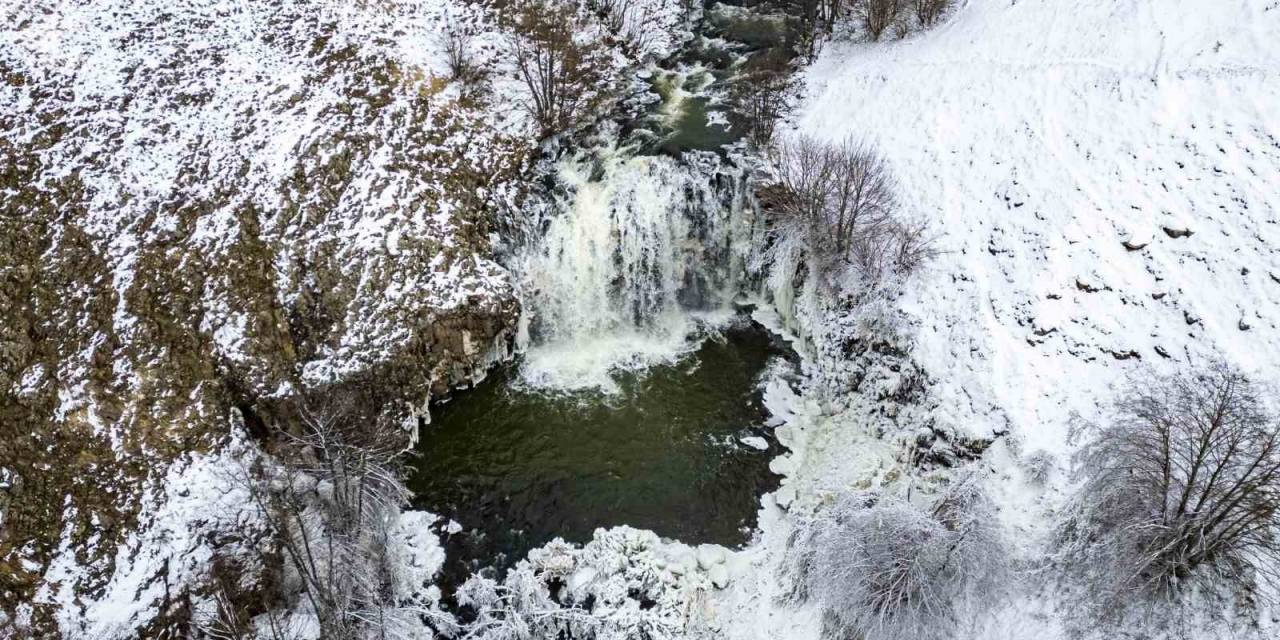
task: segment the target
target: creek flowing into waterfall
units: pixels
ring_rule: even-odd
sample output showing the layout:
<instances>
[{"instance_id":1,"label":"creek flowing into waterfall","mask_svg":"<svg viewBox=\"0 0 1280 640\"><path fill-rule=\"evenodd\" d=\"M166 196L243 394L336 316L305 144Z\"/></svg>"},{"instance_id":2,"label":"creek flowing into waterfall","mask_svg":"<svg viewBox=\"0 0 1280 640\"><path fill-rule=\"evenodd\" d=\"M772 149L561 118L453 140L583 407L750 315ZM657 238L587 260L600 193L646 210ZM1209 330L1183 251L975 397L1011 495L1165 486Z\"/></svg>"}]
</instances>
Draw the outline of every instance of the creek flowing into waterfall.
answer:
<instances>
[{"instance_id":1,"label":"creek flowing into waterfall","mask_svg":"<svg viewBox=\"0 0 1280 640\"><path fill-rule=\"evenodd\" d=\"M729 58L720 51L716 61L688 60L654 75L654 91L663 98L646 120L623 135L602 136L556 162L545 199L548 211L533 238L507 260L520 288L523 311L516 360L432 410L432 421L422 429L410 485L417 506L443 516L447 561L442 583L448 589L483 567L504 569L555 537L586 543L595 528L629 524L689 543L743 544L750 539L761 494L779 485L767 463L782 450L773 437L762 391L768 382L795 375L795 356L784 342L753 321L743 293L750 287L750 255L762 237L744 166L726 148L737 137L710 112L708 88L727 71L713 67Z\"/></svg>"}]
</instances>

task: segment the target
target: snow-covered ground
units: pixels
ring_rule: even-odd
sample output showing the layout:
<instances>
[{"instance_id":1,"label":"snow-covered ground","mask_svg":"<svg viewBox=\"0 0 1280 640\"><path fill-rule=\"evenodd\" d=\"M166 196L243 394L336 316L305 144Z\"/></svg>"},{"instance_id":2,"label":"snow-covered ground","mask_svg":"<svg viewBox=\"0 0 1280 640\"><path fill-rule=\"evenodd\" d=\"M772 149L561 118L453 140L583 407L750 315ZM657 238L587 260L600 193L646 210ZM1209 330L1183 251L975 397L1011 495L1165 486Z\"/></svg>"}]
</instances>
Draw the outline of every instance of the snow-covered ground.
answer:
<instances>
[{"instance_id":1,"label":"snow-covered ground","mask_svg":"<svg viewBox=\"0 0 1280 640\"><path fill-rule=\"evenodd\" d=\"M759 539L743 550L694 549L620 526L580 550L550 544L525 566L562 571L570 591L608 604L619 629L636 622L695 637L802 640L823 636L817 607L787 603L791 585L780 572L796 520L835 493L899 485L913 470L905 445L925 422L982 438L1005 432L979 465L1019 559L1038 558L1067 488L1072 417L1097 418L1124 379L1225 357L1266 383L1280 383L1280 36L1280 1L1268 0L966 0L937 28L895 43L832 42L809 70L792 129L825 139L862 138L874 142L893 168L907 212L931 221L943 253L894 305L913 344L907 359L927 375L924 402L887 411L873 396L903 383L905 372L876 364L858 397L836 402L771 381L766 392L789 453L773 463L787 480L761 503ZM433 81L444 72L435 34L445 19L487 23L486 17L454 4L425 1L363 5L277 3L302 17L281 42L257 37L272 12L219 5L183 6L193 25L186 31L162 28L169 5L149 2L17 11L17 28L0 33L0 62L22 73L0 110L13 124L65 102L22 87L67 88L80 126L44 152L53 171L80 170L89 190L82 225L103 262L104 287L118 296L98 331L141 342L140 314L128 301L143 248L163 245L176 231L211 264L236 261L249 236L261 236L280 250L262 261L263 308L287 307L301 280L294 258L338 246L334 262L361 272L344 327L314 353L279 371L260 370L264 315L235 305L234 282L213 282L198 300L212 352L269 394L291 384L335 379L409 340L399 319L463 304L466 292L509 294L505 271L486 258L418 266L414 254L464 243L444 183L405 168L422 164L416 140L392 133L362 156L340 199L291 189L293 176L312 177L336 156L321 143L368 129L398 131L396 113L412 119L415 90L423 87L448 104L452 90ZM156 615L171 588L194 585L210 552L208 531L246 525L213 480L244 461L229 450L183 456L143 494L144 527L119 544L91 599L71 587L85 575L67 526L50 562L26 569L43 575L37 604L54 606L60 626L101 637L124 636ZM960 635L975 638L1059 637L1065 626L1048 581L1030 578L1000 617ZM345 67L344 44L363 49L369 62L392 61L389 115L352 123L340 114L345 90L363 87L364 64ZM405 592L422 586L442 561L438 540L425 532L432 516L418 513L402 520ZM485 124L483 140L446 136L437 146L464 157L506 144L530 145L519 114L497 110L464 114ZM1201 637L1247 637L1276 632L1275 612L1262 612L1256 629L1237 631L1208 615ZM1018 461L1043 450L1054 463L1046 483L1033 482ZM202 215L181 215L164 205L183 197L212 204ZM38 362L22 375L23 390L53 385ZM116 373L127 382L147 362L117 358ZM188 180L180 168L192 158L201 160L207 180ZM657 605L643 614L629 590L637 584ZM39 133L16 124L2 133L21 142ZM177 78L147 94L148 74ZM486 60L495 56L491 32L477 44ZM309 24L326 26L333 40L313 39ZM654 37L655 54L670 50L673 40ZM79 403L72 384L59 404ZM310 201L314 220L293 212Z\"/></svg>"},{"instance_id":2,"label":"snow-covered ground","mask_svg":"<svg viewBox=\"0 0 1280 640\"><path fill-rule=\"evenodd\" d=\"M805 75L806 89L791 129L824 139L864 138L876 144L894 170L907 213L929 220L937 233L941 257L898 298L878 299L853 317L814 314L813 299L773 281L770 292L787 319L762 309L756 319L783 332L788 326L806 335L796 343L810 350L826 335L850 335L884 318L898 318L906 355L866 355L844 363L827 351L808 355L815 382L841 368L858 367L859 393L829 398L837 388L816 383L803 395L776 379L766 386L780 441L792 450L772 465L786 476L782 488L762 499L759 538L745 549L727 554L715 581L698 571L680 572L666 588L680 595L659 608L681 607L689 616L677 635L701 638L816 640L828 633L817 605L795 602L786 559L798 521L836 495L860 490L928 494L958 474L974 473L994 498L1015 565L1031 568L1047 554L1047 538L1070 484L1068 433L1076 415L1097 419L1126 377L1190 366L1211 357L1225 357L1266 383L1278 382L1276 318L1280 303L1280 263L1274 253L1280 186L1280 48L1280 5L1265 2L970 0L935 29L896 43L832 43ZM1069 621L1051 571L1018 573L994 615L954 630L959 638L1059 638L1068 635ZM633 567L665 576L682 544L664 544L576 559L570 584L601 585L619 578L636 590L653 584ZM919 468L909 449L924 426L995 441L979 462L954 469ZM1191 613L1189 637L1262 637L1275 631L1274 612L1227 609ZM921 398L900 406L879 400L909 387L915 371L926 375ZM1040 481L1025 462L1045 452L1051 471ZM628 530L598 531L596 547ZM792 295L808 314L792 315Z\"/></svg>"},{"instance_id":3,"label":"snow-covered ground","mask_svg":"<svg viewBox=\"0 0 1280 640\"><path fill-rule=\"evenodd\" d=\"M1097 418L1125 378L1186 367L1218 355L1267 383L1280 383L1280 3L1264 0L968 0L937 28L896 43L831 43L806 74L806 90L793 129L826 139L861 138L874 142L892 166L908 213L929 219L944 253L899 301L915 345L911 357L928 375L928 418L979 437L1010 431L984 458L988 482L1019 555L1030 558L1039 553L1068 483L1069 432L1073 415ZM900 458L889 442L868 435L877 423L858 403L834 417L803 406L781 436L798 451L778 465L790 474L782 491L765 499L762 542L738 555L741 572L719 602L728 635L741 638L818 637L812 611L778 606L777 560L792 524L773 507L775 498L817 501L823 491L880 483ZM1006 614L971 637L1055 637L1062 627L1050 590L1032 580ZM1056 465L1044 487L1027 480L1016 459L1039 450L1049 451ZM1224 627L1210 618L1205 637L1220 637ZM905 430L924 415L897 420ZM1260 626L1276 629L1265 611Z\"/></svg>"},{"instance_id":4,"label":"snow-covered ground","mask_svg":"<svg viewBox=\"0 0 1280 640\"><path fill-rule=\"evenodd\" d=\"M892 164L908 208L934 223L944 255L903 304L919 326L916 356L936 379L954 421L984 432L1011 426L1033 446L1061 449L1063 420L1072 409L1087 414L1123 373L1147 365L1164 370L1217 353L1252 372L1274 376L1280 349L1280 73L1280 6L1260 0L1096 0L1076 2L973 0L937 30L898 44L833 46L809 72L809 94L798 120L800 130L832 138L852 136L873 140Z\"/></svg>"}]
</instances>

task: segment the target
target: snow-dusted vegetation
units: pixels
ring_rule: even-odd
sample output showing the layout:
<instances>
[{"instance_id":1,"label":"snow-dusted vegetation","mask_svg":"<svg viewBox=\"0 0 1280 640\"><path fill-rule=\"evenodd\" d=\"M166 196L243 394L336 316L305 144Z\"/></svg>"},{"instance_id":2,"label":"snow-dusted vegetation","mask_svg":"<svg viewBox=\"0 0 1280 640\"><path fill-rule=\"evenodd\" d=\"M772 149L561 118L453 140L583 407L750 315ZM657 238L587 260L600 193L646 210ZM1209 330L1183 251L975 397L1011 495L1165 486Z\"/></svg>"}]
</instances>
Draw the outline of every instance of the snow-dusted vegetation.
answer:
<instances>
[{"instance_id":1,"label":"snow-dusted vegetation","mask_svg":"<svg viewBox=\"0 0 1280 640\"><path fill-rule=\"evenodd\" d=\"M1089 440L1079 451L1075 466L1083 482L1063 525L1062 569L1083 578L1082 607L1105 619L1122 616L1131 608L1167 606L1185 596L1189 584L1227 584L1265 591L1276 589L1276 572L1280 567L1280 541L1276 535L1280 489L1280 434L1276 417L1265 412L1254 382L1219 362L1166 379L1140 381L1118 402L1111 423L1089 427Z\"/></svg>"},{"instance_id":2,"label":"snow-dusted vegetation","mask_svg":"<svg viewBox=\"0 0 1280 640\"><path fill-rule=\"evenodd\" d=\"M929 504L921 506L895 497L853 492L839 497L834 504L820 509L813 519L799 523L793 549L797 585L792 595L799 601L814 600L823 610L825 635L853 635L866 638L947 638L1003 603L1013 579L993 506L975 482L963 479Z\"/></svg>"},{"instance_id":3,"label":"snow-dusted vegetation","mask_svg":"<svg viewBox=\"0 0 1280 640\"><path fill-rule=\"evenodd\" d=\"M40 1L0 5L0 619L0 638L521 639L1272 638L1280 628L1280 231L1280 4L1272 0L768 0L700 3L674 0ZM737 538L676 539L616 516L617 504L569 515L583 532L501 546L480 506L468 519L409 489L440 402L479 402L464 392L497 366L522 393L614 407L660 363L673 376L702 367L698 345L726 339L730 321L767 328L788 353L742 375L752 424L731 424L697 450L757 456L759 473L736 487L755 513L688 513L724 521ZM577 470L535 447L476 446L476 474L487 457L545 462L550 496L529 506L469 489L475 478L440 473L464 499L522 509L563 509ZM628 483L607 450L594 482ZM704 463L728 482L738 482L727 454ZM672 468L648 460L626 468L661 474Z\"/></svg>"},{"instance_id":4,"label":"snow-dusted vegetation","mask_svg":"<svg viewBox=\"0 0 1280 640\"><path fill-rule=\"evenodd\" d=\"M979 467L1021 580L1008 603L955 637L1270 637L1277 627L1274 589L1264 579L1276 566L1266 557L1203 571L1211 583L1179 579L1179 598L1129 614L1114 607L1100 624L1076 597L1092 583L1058 563L1128 582L1142 569L1064 559L1060 529L1079 503L1101 507L1076 485L1100 471L1098 458L1074 455L1109 432L1075 427L1111 424L1111 408L1127 391L1169 375L1191 380L1221 359L1262 389L1276 383L1276 230L1277 184L1277 49L1270 35L1280 23L1280 8L1266 2L1074 2L959 2L931 29L869 43L857 36L830 41L803 74L806 93L792 119L798 133L837 143L851 137L875 145L895 177L902 215L919 216L933 225L938 256L900 292L848 312L792 277L772 277L770 287L790 325L814 343L817 369L838 372L808 419L802 410L782 440L793 448L779 502L788 506L778 530L789 531L795 514L815 511L853 490L892 494L906 484L916 490ZM731 591L726 600L746 620L733 628L739 637L759 637L753 627L769 627L774 635L817 636L819 626L752 608L786 594L771 584ZM1142 544L1133 520L1118 520L1074 541L1099 553L1109 545ZM788 544L766 524L761 557L772 557ZM1115 488L1114 497L1140 501L1156 498ZM1260 422L1260 435L1273 436L1279 425L1272 419ZM1273 542L1275 527L1263 524L1258 533Z\"/></svg>"}]
</instances>

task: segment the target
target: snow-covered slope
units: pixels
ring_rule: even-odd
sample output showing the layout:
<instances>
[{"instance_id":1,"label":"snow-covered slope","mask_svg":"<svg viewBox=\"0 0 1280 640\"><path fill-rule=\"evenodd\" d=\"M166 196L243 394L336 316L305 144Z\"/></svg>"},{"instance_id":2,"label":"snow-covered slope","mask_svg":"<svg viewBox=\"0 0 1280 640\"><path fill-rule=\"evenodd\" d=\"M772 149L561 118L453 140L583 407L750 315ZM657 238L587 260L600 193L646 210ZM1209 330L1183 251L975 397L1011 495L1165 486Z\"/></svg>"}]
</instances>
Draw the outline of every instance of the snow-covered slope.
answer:
<instances>
[{"instance_id":1,"label":"snow-covered slope","mask_svg":"<svg viewBox=\"0 0 1280 640\"><path fill-rule=\"evenodd\" d=\"M1068 411L1088 413L1120 375L1143 364L1163 368L1218 353L1249 370L1274 378L1280 356L1280 5L1262 0L1085 0L1067 3L1044 0L971 0L936 30L893 45L834 45L808 73L809 95L798 118L800 130L834 138L853 136L874 140L893 166L908 208L934 223L944 255L904 303L919 327L916 356L932 376L955 422L984 432L1011 426L1034 446L1059 447Z\"/></svg>"},{"instance_id":2,"label":"snow-covered slope","mask_svg":"<svg viewBox=\"0 0 1280 640\"><path fill-rule=\"evenodd\" d=\"M187 456L218 461L235 408L271 417L272 406L302 391L364 380L392 423L414 416L428 397L485 365L487 347L514 325L517 304L506 271L490 256L487 223L475 201L511 204L518 196L514 178L535 140L511 109L464 101L450 83L439 37L444 23L467 24L474 30L477 64L488 62L504 34L478 6L436 1L357 3L280 0L258 3L143 1L118 2L0 2L0 330L0 473L5 479L4 530L0 532L0 611L24 605L38 636L58 619L67 633L78 614L96 626L103 610L117 609L124 636L156 613L151 591L135 590L128 612L117 607L116 586L167 572L162 546L167 530L203 530L204 524L179 519L211 509L164 503L165 493L188 490ZM88 637L111 637L99 625Z\"/></svg>"},{"instance_id":3,"label":"snow-covered slope","mask_svg":"<svg viewBox=\"0 0 1280 640\"><path fill-rule=\"evenodd\" d=\"M907 212L931 221L943 253L897 302L913 344L909 358L928 376L924 403L890 419L866 397L833 416L802 403L779 437L796 451L776 466L789 474L782 490L764 500L761 542L734 558L735 584L719 598L726 635L743 638L818 637L820 627L809 607L778 606L788 591L777 570L796 516L832 492L887 486L908 469L900 445L925 421L982 438L1007 431L979 464L1020 559L1042 558L1049 529L1069 483L1066 470L1073 414L1096 419L1126 377L1187 367L1211 357L1224 357L1266 383L1280 382L1280 3L1269 0L967 0L936 28L893 43L832 42L805 74L806 90L791 129L825 139L861 138L874 142L892 166ZM961 630L961 637L1004 638L1054 637L1064 629L1052 587L1040 576L1017 588L1020 598L985 629ZM1052 470L1045 485L1033 482L1017 461L1047 450ZM1222 637L1230 621L1202 619L1205 637ZM1233 638L1260 633L1245 619ZM1266 634L1276 626L1265 611L1258 623ZM791 504L792 515L783 515L776 503Z\"/></svg>"},{"instance_id":4,"label":"snow-covered slope","mask_svg":"<svg viewBox=\"0 0 1280 640\"><path fill-rule=\"evenodd\" d=\"M514 25L510 3L448 0L269 0L246 2L183 0L0 0L0 492L0 638L15 633L103 638L161 635L190 621L184 597L209 585L211 546L226 529L247 530L242 514L224 509L210 480L233 468L305 396L342 396L377 409L377 427L417 426L429 398L471 379L510 350L519 306L509 273L495 258L494 231L523 210L540 134L523 107L528 92L512 61L511 46L529 26ZM606 112L643 60L668 55L686 35L679 3L656 0L629 4L614 38L586 3L565 2L580 19L573 37L602 43L589 113ZM229 453L235 422L243 422L254 437L236 456ZM450 44L461 47L469 72L451 69ZM427 562L418 583L435 572Z\"/></svg>"}]
</instances>

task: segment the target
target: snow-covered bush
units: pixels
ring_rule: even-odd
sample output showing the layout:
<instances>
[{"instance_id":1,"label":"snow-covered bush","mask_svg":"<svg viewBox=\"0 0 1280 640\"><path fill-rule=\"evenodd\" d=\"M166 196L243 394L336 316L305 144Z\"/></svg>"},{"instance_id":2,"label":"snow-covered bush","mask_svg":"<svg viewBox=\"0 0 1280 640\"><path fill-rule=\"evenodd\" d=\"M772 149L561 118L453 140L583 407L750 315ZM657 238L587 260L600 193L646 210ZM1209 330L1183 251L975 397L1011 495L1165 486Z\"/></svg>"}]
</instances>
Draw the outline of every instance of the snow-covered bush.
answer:
<instances>
[{"instance_id":1,"label":"snow-covered bush","mask_svg":"<svg viewBox=\"0 0 1280 640\"><path fill-rule=\"evenodd\" d=\"M458 602L472 611L476 617L466 628L465 638L479 640L533 640L568 637L578 640L640 640L666 638L695 637L704 595L712 586L707 574L701 572L693 551L682 545L662 543L654 533L623 526L597 530L592 541L581 548L558 539L532 552L500 581L478 575L468 580L458 592Z\"/></svg>"},{"instance_id":2,"label":"snow-covered bush","mask_svg":"<svg viewBox=\"0 0 1280 640\"><path fill-rule=\"evenodd\" d=\"M302 629L300 637L342 640L430 638L435 630L453 631L454 619L439 610L426 582L438 568L442 555L421 517L404 520L400 510L408 498L397 461L404 444L402 435L382 433L374 424L374 411L360 411L347 396L335 396L298 406L299 421L294 430L276 429L277 452L237 478L273 539L273 550L263 555L263 563L278 567L276 603L237 603L235 586L216 591L212 610L199 617L203 633L216 638L291 637L279 630L285 627Z\"/></svg>"},{"instance_id":3,"label":"snow-covered bush","mask_svg":"<svg viewBox=\"0 0 1280 640\"><path fill-rule=\"evenodd\" d=\"M878 41L886 31L897 23L904 4L904 0L855 0L853 7L855 16L872 39Z\"/></svg>"},{"instance_id":4,"label":"snow-covered bush","mask_svg":"<svg viewBox=\"0 0 1280 640\"><path fill-rule=\"evenodd\" d=\"M806 264L812 274L827 283L839 284L850 271L857 274L864 284L874 286L890 274L913 272L934 254L925 226L902 220L897 207L896 184L888 166L869 145L850 140L837 144L831 144L800 134L782 141L773 157L777 180L763 190L763 194L775 243L782 246L798 242L804 249Z\"/></svg>"},{"instance_id":5,"label":"snow-covered bush","mask_svg":"<svg viewBox=\"0 0 1280 640\"><path fill-rule=\"evenodd\" d=\"M912 8L919 25L925 28L929 27L936 23L951 6L953 0L912 0Z\"/></svg>"},{"instance_id":6,"label":"snow-covered bush","mask_svg":"<svg viewBox=\"0 0 1280 640\"><path fill-rule=\"evenodd\" d=\"M1037 449L1022 459L1022 465L1028 479L1038 485L1042 485L1048 480L1056 465L1054 455L1044 449Z\"/></svg>"},{"instance_id":7,"label":"snow-covered bush","mask_svg":"<svg viewBox=\"0 0 1280 640\"><path fill-rule=\"evenodd\" d=\"M959 625L978 617L997 599L1009 576L1005 547L998 530L993 507L974 481L965 481L951 487L928 510L899 499L878 499L870 494L848 494L801 525L795 537L792 560L800 599L816 602L839 633L851 633L866 640L909 638L920 640L950 637Z\"/></svg>"},{"instance_id":8,"label":"snow-covered bush","mask_svg":"<svg viewBox=\"0 0 1280 640\"><path fill-rule=\"evenodd\" d=\"M1177 596L1188 582L1197 578L1247 587L1261 581L1274 584L1280 565L1280 425L1262 406L1258 390L1245 376L1225 364L1215 363L1200 371L1134 382L1114 408L1114 417L1104 425L1083 425L1092 438L1075 457L1075 471L1082 484L1060 532L1063 566L1081 580L1083 598L1097 618L1110 619Z\"/></svg>"},{"instance_id":9,"label":"snow-covered bush","mask_svg":"<svg viewBox=\"0 0 1280 640\"><path fill-rule=\"evenodd\" d=\"M528 640L559 637L590 638L601 622L592 616L590 611L574 605L563 606L552 598L549 590L541 578L532 572L516 570L503 583L481 575L474 575L458 590L457 597L459 603L475 612L476 618L469 626L465 637L481 640Z\"/></svg>"}]
</instances>

